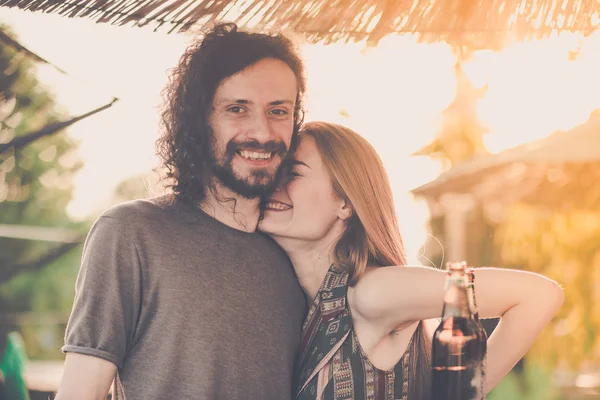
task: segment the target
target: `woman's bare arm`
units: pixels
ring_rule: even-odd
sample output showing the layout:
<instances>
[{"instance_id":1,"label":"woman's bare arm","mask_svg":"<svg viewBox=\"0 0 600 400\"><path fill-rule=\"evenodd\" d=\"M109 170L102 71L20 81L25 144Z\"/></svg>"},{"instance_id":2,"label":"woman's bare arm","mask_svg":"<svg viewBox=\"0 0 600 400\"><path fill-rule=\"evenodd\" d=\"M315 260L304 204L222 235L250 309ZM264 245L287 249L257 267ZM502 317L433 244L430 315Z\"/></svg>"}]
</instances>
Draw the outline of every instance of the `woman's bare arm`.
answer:
<instances>
[{"instance_id":1,"label":"woman's bare arm","mask_svg":"<svg viewBox=\"0 0 600 400\"><path fill-rule=\"evenodd\" d=\"M487 386L490 391L512 368L527 351L561 306L564 298L562 289L553 281L541 275L518 270L495 268L475 269L475 286L480 318L501 317L501 321L488 341L487 372ZM370 269L359 281L353 290L351 305L354 313L374 327L382 336L411 322L439 317L442 313L444 293L445 271L424 267L385 267Z\"/></svg>"}]
</instances>

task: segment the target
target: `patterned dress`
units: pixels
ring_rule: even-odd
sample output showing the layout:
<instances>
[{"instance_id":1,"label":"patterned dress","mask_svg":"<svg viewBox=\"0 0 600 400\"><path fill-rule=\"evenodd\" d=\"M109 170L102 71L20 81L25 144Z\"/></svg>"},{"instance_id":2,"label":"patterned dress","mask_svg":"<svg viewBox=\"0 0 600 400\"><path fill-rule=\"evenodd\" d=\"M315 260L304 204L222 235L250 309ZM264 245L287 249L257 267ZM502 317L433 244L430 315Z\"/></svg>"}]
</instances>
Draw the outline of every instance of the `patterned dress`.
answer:
<instances>
[{"instance_id":1,"label":"patterned dress","mask_svg":"<svg viewBox=\"0 0 600 400\"><path fill-rule=\"evenodd\" d=\"M408 371L410 351L406 352L394 368L384 371L373 366L364 353L354 332L351 314L347 303L348 273L335 266L331 266L310 308L304 326L299 358L299 373L297 399L304 400L408 400ZM411 348L410 343L407 349Z\"/></svg>"}]
</instances>

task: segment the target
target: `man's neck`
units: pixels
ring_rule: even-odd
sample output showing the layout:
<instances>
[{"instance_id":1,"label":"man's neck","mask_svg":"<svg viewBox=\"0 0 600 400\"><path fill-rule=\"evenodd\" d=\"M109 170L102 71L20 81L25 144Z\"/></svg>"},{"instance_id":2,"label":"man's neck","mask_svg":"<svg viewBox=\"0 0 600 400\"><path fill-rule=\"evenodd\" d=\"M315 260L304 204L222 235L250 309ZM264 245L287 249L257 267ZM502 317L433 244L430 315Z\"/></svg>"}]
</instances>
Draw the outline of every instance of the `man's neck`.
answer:
<instances>
[{"instance_id":1,"label":"man's neck","mask_svg":"<svg viewBox=\"0 0 600 400\"><path fill-rule=\"evenodd\" d=\"M259 204L260 206L260 199L249 199L239 195L224 187L217 184L215 190L217 196L209 190L204 201L200 204L200 208L215 219L226 225L238 230L248 232L255 232L258 224L260 213Z\"/></svg>"}]
</instances>

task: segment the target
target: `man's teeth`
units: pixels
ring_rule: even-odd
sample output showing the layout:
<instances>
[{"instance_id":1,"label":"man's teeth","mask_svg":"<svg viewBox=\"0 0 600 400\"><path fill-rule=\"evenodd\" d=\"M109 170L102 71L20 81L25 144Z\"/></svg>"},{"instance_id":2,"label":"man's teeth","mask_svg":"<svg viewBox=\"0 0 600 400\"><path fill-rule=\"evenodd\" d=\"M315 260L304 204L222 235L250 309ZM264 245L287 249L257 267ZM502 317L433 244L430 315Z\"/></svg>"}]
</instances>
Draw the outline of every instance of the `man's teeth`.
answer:
<instances>
[{"instance_id":1,"label":"man's teeth","mask_svg":"<svg viewBox=\"0 0 600 400\"><path fill-rule=\"evenodd\" d=\"M263 153L261 152L255 152L246 150L242 150L238 153L243 157L250 160L266 160L271 158L272 154L272 152Z\"/></svg>"},{"instance_id":2,"label":"man's teeth","mask_svg":"<svg viewBox=\"0 0 600 400\"><path fill-rule=\"evenodd\" d=\"M266 209L285 210L287 210L291 208L291 207L285 204L277 202L268 202L265 206Z\"/></svg>"}]
</instances>

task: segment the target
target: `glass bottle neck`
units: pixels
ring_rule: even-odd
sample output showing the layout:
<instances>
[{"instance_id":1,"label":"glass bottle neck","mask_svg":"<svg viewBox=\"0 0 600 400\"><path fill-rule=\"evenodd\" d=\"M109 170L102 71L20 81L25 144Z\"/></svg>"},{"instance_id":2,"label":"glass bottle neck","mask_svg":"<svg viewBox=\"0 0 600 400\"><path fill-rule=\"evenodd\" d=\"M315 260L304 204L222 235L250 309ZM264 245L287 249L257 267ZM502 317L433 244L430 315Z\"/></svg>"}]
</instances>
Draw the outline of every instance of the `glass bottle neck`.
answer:
<instances>
[{"instance_id":1,"label":"glass bottle neck","mask_svg":"<svg viewBox=\"0 0 600 400\"><path fill-rule=\"evenodd\" d=\"M475 296L474 279L474 274L471 270L467 272L468 282L467 287L467 291L469 306L471 312L475 319L478 319L478 309L476 300Z\"/></svg>"},{"instance_id":2,"label":"glass bottle neck","mask_svg":"<svg viewBox=\"0 0 600 400\"><path fill-rule=\"evenodd\" d=\"M451 271L446 278L446 291L444 301L443 318L452 317L461 317L468 318L471 316L470 303L465 280L463 274L459 271Z\"/></svg>"}]
</instances>

